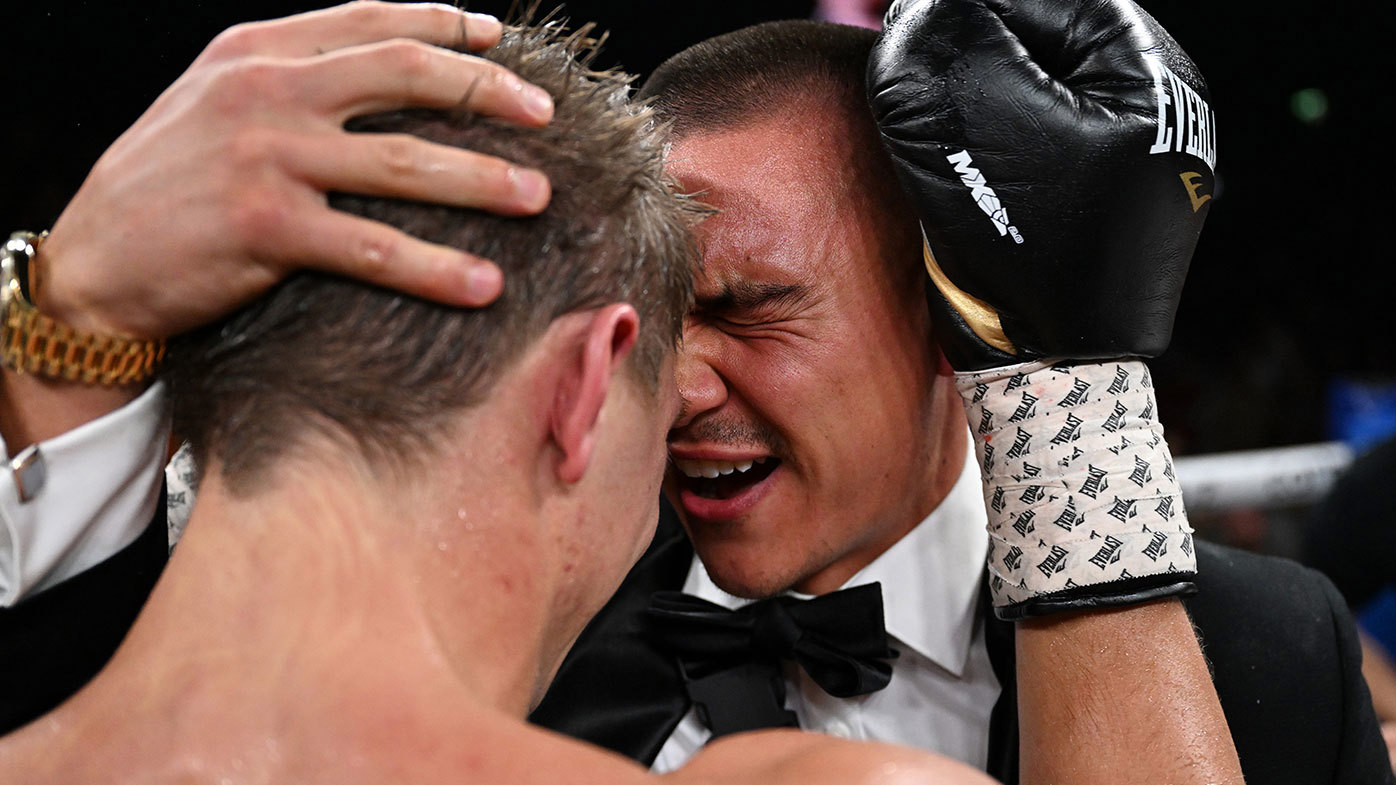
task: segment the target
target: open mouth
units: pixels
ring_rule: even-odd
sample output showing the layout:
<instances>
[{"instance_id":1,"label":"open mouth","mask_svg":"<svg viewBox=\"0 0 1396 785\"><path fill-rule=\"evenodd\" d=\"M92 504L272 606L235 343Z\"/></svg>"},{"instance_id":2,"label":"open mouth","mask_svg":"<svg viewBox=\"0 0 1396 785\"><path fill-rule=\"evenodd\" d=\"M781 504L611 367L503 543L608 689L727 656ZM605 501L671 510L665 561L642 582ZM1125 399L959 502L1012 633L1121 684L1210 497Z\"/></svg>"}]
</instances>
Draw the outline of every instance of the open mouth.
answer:
<instances>
[{"instance_id":1,"label":"open mouth","mask_svg":"<svg viewBox=\"0 0 1396 785\"><path fill-rule=\"evenodd\" d=\"M724 500L736 497L768 478L780 466L780 459L773 457L761 457L749 460L737 461L696 460L674 458L673 463L677 471L676 477L683 488L702 498Z\"/></svg>"}]
</instances>

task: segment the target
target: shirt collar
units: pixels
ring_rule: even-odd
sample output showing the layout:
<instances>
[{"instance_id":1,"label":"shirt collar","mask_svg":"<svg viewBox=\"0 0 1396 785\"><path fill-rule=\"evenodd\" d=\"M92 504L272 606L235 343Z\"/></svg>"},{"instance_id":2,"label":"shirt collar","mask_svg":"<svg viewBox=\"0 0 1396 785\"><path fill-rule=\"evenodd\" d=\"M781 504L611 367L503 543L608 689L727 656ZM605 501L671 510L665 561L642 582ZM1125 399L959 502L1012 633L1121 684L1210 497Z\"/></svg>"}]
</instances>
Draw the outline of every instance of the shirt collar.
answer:
<instances>
[{"instance_id":1,"label":"shirt collar","mask_svg":"<svg viewBox=\"0 0 1396 785\"><path fill-rule=\"evenodd\" d=\"M968 448L960 476L941 504L915 528L846 582L841 589L876 582L882 583L885 624L890 635L958 677L963 674L973 639L987 547L986 518L977 464ZM696 556L682 590L732 610L751 602L718 588Z\"/></svg>"}]
</instances>

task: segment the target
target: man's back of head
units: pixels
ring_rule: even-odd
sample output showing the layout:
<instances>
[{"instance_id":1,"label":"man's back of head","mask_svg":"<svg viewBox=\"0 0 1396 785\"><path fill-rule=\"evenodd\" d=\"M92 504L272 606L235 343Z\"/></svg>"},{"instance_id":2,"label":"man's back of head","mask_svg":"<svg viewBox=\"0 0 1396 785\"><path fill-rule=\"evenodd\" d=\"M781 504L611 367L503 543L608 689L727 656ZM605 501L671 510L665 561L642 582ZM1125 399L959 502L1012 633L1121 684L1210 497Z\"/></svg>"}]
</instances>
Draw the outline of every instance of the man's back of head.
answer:
<instances>
[{"instance_id":1,"label":"man's back of head","mask_svg":"<svg viewBox=\"0 0 1396 785\"><path fill-rule=\"evenodd\" d=\"M497 303L477 311L447 307L351 280L301 273L223 322L190 335L171 346L168 377L176 403L176 431L189 439L204 476L191 532L204 517L265 516L265 510L295 507L299 517L407 518L388 522L388 529L450 556L440 566L437 596L493 591L480 576L460 575L471 557L534 574L524 594L539 602L541 680L642 549L657 517L656 497L664 460L663 437L673 417L672 357L690 294L697 253L690 230L699 210L673 189L663 170L664 129L647 106L630 101L627 76L588 68L595 41L548 25L511 30L485 56L552 94L556 110L550 125L530 129L459 111L411 109L358 118L350 126L363 133L414 135L542 170L553 185L552 201L538 217L503 217L469 209L346 195L332 198L340 209L396 227L421 239L483 255L501 266L507 286ZM448 657L469 657L470 639L446 627Z\"/></svg>"},{"instance_id":2,"label":"man's back of head","mask_svg":"<svg viewBox=\"0 0 1396 785\"><path fill-rule=\"evenodd\" d=\"M661 159L663 136L650 111L628 101L628 78L617 72L596 73L585 67L593 52L584 35L562 36L551 26L510 33L486 56L551 93L557 110L552 124L528 129L491 118L450 111L404 110L357 119L350 126L367 133L405 133L499 157L546 172L554 188L548 209L537 217L503 217L468 209L344 195L335 200L341 209L393 225L417 237L491 258L503 268L507 287L496 305L478 310L455 309L327 275L304 273L229 319L186 338L172 349L168 375L177 403L177 430L193 443L201 464L215 461L233 486L247 489L307 432L331 432L372 456L407 462L431 442L443 415L482 401L499 375L560 315L620 302L633 304L641 320L632 362L636 378L655 390L663 358L673 348L691 287L690 207L665 185Z\"/></svg>"}]
</instances>

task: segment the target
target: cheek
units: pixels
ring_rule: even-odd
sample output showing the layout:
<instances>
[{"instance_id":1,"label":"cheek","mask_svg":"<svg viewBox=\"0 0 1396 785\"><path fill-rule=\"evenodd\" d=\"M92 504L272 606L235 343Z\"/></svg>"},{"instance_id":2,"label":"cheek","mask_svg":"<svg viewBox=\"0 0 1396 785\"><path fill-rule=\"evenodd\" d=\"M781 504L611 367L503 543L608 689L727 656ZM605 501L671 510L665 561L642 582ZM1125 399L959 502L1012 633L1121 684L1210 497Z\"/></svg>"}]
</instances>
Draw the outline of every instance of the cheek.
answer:
<instances>
[{"instance_id":1,"label":"cheek","mask_svg":"<svg viewBox=\"0 0 1396 785\"><path fill-rule=\"evenodd\" d=\"M825 508L866 513L889 489L911 481L923 459L929 425L928 387L933 371L922 354L903 342L873 342L866 333L857 333L791 352L787 347L745 347L739 362L745 382L741 392L756 416L778 430L789 444L791 469L814 508L811 521ZM811 535L839 537L835 531Z\"/></svg>"},{"instance_id":2,"label":"cheek","mask_svg":"<svg viewBox=\"0 0 1396 785\"><path fill-rule=\"evenodd\" d=\"M719 371L735 394L752 408L757 416L782 430L797 431L828 405L824 402L841 397L842 371L837 364L838 346L834 341L792 337L742 339L727 337L724 343Z\"/></svg>"},{"instance_id":3,"label":"cheek","mask_svg":"<svg viewBox=\"0 0 1396 785\"><path fill-rule=\"evenodd\" d=\"M727 381L760 419L777 428L787 439L797 461L817 459L819 453L831 453L824 458L838 460L842 451L858 452L860 445L873 442L889 422L900 420L890 409L904 409L914 372L881 356L877 350L845 335L816 342L789 343L773 341L738 344L732 350Z\"/></svg>"}]
</instances>

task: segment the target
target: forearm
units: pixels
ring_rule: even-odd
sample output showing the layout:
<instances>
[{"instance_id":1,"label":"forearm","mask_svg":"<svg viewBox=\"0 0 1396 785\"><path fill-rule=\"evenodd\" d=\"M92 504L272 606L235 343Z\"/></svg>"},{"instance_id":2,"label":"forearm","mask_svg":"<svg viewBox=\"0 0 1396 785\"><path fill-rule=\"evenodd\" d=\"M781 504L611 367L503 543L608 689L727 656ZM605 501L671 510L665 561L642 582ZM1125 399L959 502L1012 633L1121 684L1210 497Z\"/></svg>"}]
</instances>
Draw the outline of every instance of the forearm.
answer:
<instances>
[{"instance_id":1,"label":"forearm","mask_svg":"<svg viewBox=\"0 0 1396 785\"><path fill-rule=\"evenodd\" d=\"M1185 785L1192 783L1241 783L1243 778L1230 733L1193 627L1180 601L1174 599L1114 610L1064 614L1020 622L1016 634L1022 782L1026 785L1042 783Z\"/></svg>"}]
</instances>

